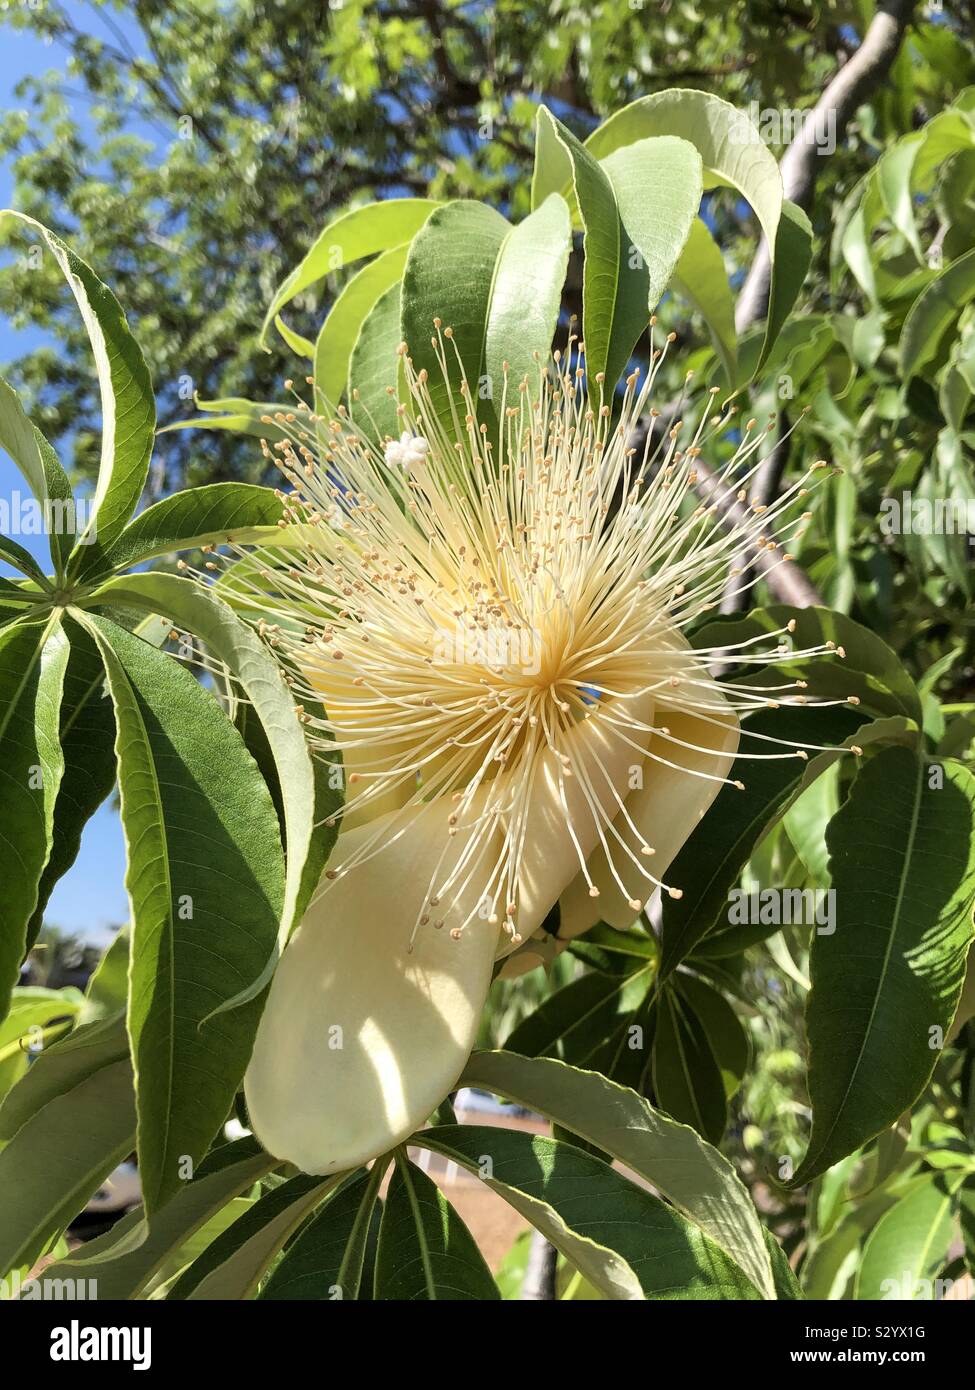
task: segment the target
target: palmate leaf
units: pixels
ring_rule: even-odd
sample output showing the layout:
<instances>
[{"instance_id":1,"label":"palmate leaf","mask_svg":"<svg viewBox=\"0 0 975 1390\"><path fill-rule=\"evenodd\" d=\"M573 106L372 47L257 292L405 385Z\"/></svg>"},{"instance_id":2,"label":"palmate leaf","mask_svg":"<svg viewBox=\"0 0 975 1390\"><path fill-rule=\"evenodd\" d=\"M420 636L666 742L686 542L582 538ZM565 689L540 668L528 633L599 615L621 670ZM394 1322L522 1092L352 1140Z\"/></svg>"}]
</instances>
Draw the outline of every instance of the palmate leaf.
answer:
<instances>
[{"instance_id":1,"label":"palmate leaf","mask_svg":"<svg viewBox=\"0 0 975 1390\"><path fill-rule=\"evenodd\" d=\"M258 1295L262 1300L311 1301L364 1300L372 1297L372 1271L369 1266L370 1247L378 1233L379 1185L387 1166L378 1160L369 1172L361 1171L342 1184L291 1243Z\"/></svg>"},{"instance_id":2,"label":"palmate leaf","mask_svg":"<svg viewBox=\"0 0 975 1390\"><path fill-rule=\"evenodd\" d=\"M964 979L966 956L973 936L972 911L975 898L975 778L960 764L937 765L938 771L910 749L895 747L879 751L856 779L848 800L827 828L832 884L836 894L836 929L832 935L814 934L810 954L811 989L805 1010L810 1059L809 1088L814 1120L808 1151L792 1185L805 1183L888 1127L917 1099L930 1077L953 1018Z\"/></svg>"},{"instance_id":3,"label":"palmate leaf","mask_svg":"<svg viewBox=\"0 0 975 1390\"><path fill-rule=\"evenodd\" d=\"M612 392L674 270L698 210L702 190L700 158L688 142L671 137L643 140L615 151L600 163L544 106L539 108L536 123L536 149L531 202L537 211L553 192L572 197L584 232L583 323L587 367L594 393L597 376L604 375L608 394ZM656 189L653 201L645 198L648 184Z\"/></svg>"},{"instance_id":4,"label":"palmate leaf","mask_svg":"<svg viewBox=\"0 0 975 1390\"><path fill-rule=\"evenodd\" d=\"M757 367L762 365L796 300L810 260L812 239L808 220L798 207L784 200L781 176L775 158L741 109L711 94L689 89L667 90L635 101L606 120L586 141L586 149L600 161L615 151L649 137L662 136L678 137L696 148L704 168L704 187L733 186L752 206L770 247L772 274L770 301L764 345Z\"/></svg>"},{"instance_id":5,"label":"palmate leaf","mask_svg":"<svg viewBox=\"0 0 975 1390\"><path fill-rule=\"evenodd\" d=\"M454 390L464 376L470 387L472 408L489 424L497 425L502 407L505 362L508 366L507 406L517 405L519 383L527 376L531 386L548 355L556 326L570 247L570 221L566 202L556 194L548 198L516 227L484 204L466 201L451 202L435 212L413 242L404 271L401 306L401 336L407 343L416 369L430 372L429 388L438 416L452 434L457 401L451 399L431 341L436 317L451 329L461 366L455 360L453 347L448 342L446 358Z\"/></svg>"},{"instance_id":6,"label":"palmate leaf","mask_svg":"<svg viewBox=\"0 0 975 1390\"><path fill-rule=\"evenodd\" d=\"M500 1300L500 1293L469 1230L436 1184L400 1151L382 1212L375 1275L375 1296L377 1300L424 1301Z\"/></svg>"},{"instance_id":7,"label":"palmate leaf","mask_svg":"<svg viewBox=\"0 0 975 1390\"><path fill-rule=\"evenodd\" d=\"M411 1142L442 1154L478 1176L529 1221L608 1299L758 1299L761 1295L740 1269L709 1237L660 1200L628 1180L606 1163L570 1144L512 1130L471 1125L445 1126L418 1132Z\"/></svg>"},{"instance_id":8,"label":"palmate leaf","mask_svg":"<svg viewBox=\"0 0 975 1390\"><path fill-rule=\"evenodd\" d=\"M275 947L282 908L284 869L277 820L267 787L237 733L215 701L180 664L104 617L83 616L101 652L115 709L122 823L127 845L127 883L132 909L132 952L128 1014L139 1109L138 1152L145 1207L149 1217L174 1193L203 1156L228 1111L249 1058L260 1007L252 1002L201 1028L205 1019L260 975Z\"/></svg>"},{"instance_id":9,"label":"palmate leaf","mask_svg":"<svg viewBox=\"0 0 975 1390\"><path fill-rule=\"evenodd\" d=\"M93 569L134 512L144 487L154 440L155 408L149 372L116 298L87 265L51 231L29 216L8 210L1 216L12 218L39 233L57 263L76 300L90 340L101 397L102 443L100 466L89 518L79 537L68 569L81 576Z\"/></svg>"},{"instance_id":10,"label":"palmate leaf","mask_svg":"<svg viewBox=\"0 0 975 1390\"><path fill-rule=\"evenodd\" d=\"M214 594L179 576L157 574L122 576L103 587L97 596L144 611L157 612L203 640L214 656L232 671L261 724L273 760L282 807L286 853L286 880L275 951L270 952L261 969L234 997L234 1003L253 1000L269 980L279 951L299 922L337 835L335 824L329 824L342 805L342 792L327 775L331 765L319 759L314 766L305 736L296 716L294 701L278 667L255 632Z\"/></svg>"},{"instance_id":11,"label":"palmate leaf","mask_svg":"<svg viewBox=\"0 0 975 1390\"><path fill-rule=\"evenodd\" d=\"M598 1073L582 1071L554 1060L526 1059L504 1051L474 1053L462 1078L463 1084L482 1087L536 1110L606 1152L645 1179L724 1250L766 1296L772 1296L772 1279L760 1221L748 1193L729 1162L689 1127L666 1117L628 1087L617 1085Z\"/></svg>"},{"instance_id":12,"label":"palmate leaf","mask_svg":"<svg viewBox=\"0 0 975 1390\"><path fill-rule=\"evenodd\" d=\"M70 482L52 447L26 414L17 393L0 377L0 444L25 477L36 500L43 505L47 501L62 505L57 509L67 522L74 520L73 509L66 506L73 501ZM60 574L74 542L74 527L67 525L61 528L52 526L49 535L52 560Z\"/></svg>"},{"instance_id":13,"label":"palmate leaf","mask_svg":"<svg viewBox=\"0 0 975 1390\"><path fill-rule=\"evenodd\" d=\"M267 544L276 540L279 533L278 522L283 518L283 502L271 488L239 482L214 483L174 494L148 507L126 526L105 557L105 572L122 569L174 551L212 544Z\"/></svg>"},{"instance_id":14,"label":"palmate leaf","mask_svg":"<svg viewBox=\"0 0 975 1390\"><path fill-rule=\"evenodd\" d=\"M4 1014L28 944L28 927L37 906L41 878L51 850L55 804L65 763L58 736L63 684L68 657L68 643L58 618L45 622L17 623L0 632L0 880L3 884L3 904L0 919L0 1019Z\"/></svg>"}]
</instances>

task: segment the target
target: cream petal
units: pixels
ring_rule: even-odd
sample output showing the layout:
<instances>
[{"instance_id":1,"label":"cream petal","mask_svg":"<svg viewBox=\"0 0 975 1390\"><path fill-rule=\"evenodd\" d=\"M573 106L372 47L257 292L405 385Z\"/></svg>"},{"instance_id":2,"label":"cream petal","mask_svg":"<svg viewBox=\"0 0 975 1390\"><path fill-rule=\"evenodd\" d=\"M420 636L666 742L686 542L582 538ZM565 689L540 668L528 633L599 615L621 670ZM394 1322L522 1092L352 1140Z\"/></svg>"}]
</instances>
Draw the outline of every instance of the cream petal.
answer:
<instances>
[{"instance_id":1,"label":"cream petal","mask_svg":"<svg viewBox=\"0 0 975 1390\"><path fill-rule=\"evenodd\" d=\"M434 880L450 870L466 844L463 834L447 840L445 803L436 801L404 816L391 816L340 836L334 862L339 864L377 831L407 829L371 859L334 880L309 911L285 951L273 979L244 1084L248 1110L257 1136L272 1154L310 1173L327 1174L355 1167L400 1142L422 1124L456 1082L472 1048L491 978L497 930L475 917L458 941L449 935L484 892L481 873L452 906L442 929L430 923L418 929L412 953L408 949L413 926ZM485 865L498 849L496 838L484 858Z\"/></svg>"},{"instance_id":2,"label":"cream petal","mask_svg":"<svg viewBox=\"0 0 975 1390\"><path fill-rule=\"evenodd\" d=\"M518 929L525 939L537 930L560 895L580 872L580 855L586 861L600 844L600 831L605 832L605 819L611 819L618 805L613 792L625 799L633 766L640 766L641 753L596 713L573 727L563 745L592 788L588 797L579 774L559 780L559 762L551 751L544 752L531 795L524 849L520 863ZM642 695L626 701L626 709L635 721L650 725L653 718L654 696ZM632 731L628 736L645 749L651 736ZM504 938L499 954L507 955L515 948ZM597 819L590 802L590 796L602 810ZM578 849L567 829L571 823Z\"/></svg>"},{"instance_id":3,"label":"cream petal","mask_svg":"<svg viewBox=\"0 0 975 1390\"><path fill-rule=\"evenodd\" d=\"M740 730L736 714L728 707L726 714L711 713L722 722L715 724L695 715L660 708L657 719L676 737L710 751L697 752L664 739L657 739L655 751L678 767L668 767L647 756L643 765L642 788L631 790L626 799L627 812L640 834L656 852L644 862L657 878L661 878L720 790L718 779L727 776L737 752ZM601 896L597 900L589 897L587 885L581 873L560 899L561 918L559 936L564 940L586 931L599 919L622 929L631 925L635 914L610 873L603 849L598 849L587 865ZM617 843L614 862L632 897L644 902L650 887ZM615 824L624 841L639 855L640 842L621 814ZM708 778L688 774L694 772L708 773Z\"/></svg>"}]
</instances>

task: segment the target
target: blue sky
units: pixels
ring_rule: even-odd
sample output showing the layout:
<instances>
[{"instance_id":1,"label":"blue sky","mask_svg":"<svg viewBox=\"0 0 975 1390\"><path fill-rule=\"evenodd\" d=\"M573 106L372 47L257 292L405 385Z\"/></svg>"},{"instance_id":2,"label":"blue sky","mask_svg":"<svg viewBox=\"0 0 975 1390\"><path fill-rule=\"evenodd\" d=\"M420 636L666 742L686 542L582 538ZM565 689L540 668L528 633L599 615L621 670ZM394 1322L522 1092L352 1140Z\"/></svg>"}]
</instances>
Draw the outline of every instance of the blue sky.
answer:
<instances>
[{"instance_id":1,"label":"blue sky","mask_svg":"<svg viewBox=\"0 0 975 1390\"><path fill-rule=\"evenodd\" d=\"M104 805L88 824L76 864L55 888L45 917L52 923L96 941L105 940L106 929L128 920L128 902L124 887L125 860L124 845L118 817L110 804ZM64 51L41 43L33 34L3 26L0 50L0 100L5 110L18 104L13 91L21 78L64 65ZM32 329L16 333L6 321L0 319L0 363L11 362L43 341L43 336ZM20 473L0 449L0 497L9 501L16 492L25 497L29 491ZM17 538L48 570L51 566L45 537L22 536ZM13 181L10 168L0 162L0 207L13 206ZM79 119L84 119L84 103L79 103Z\"/></svg>"}]
</instances>

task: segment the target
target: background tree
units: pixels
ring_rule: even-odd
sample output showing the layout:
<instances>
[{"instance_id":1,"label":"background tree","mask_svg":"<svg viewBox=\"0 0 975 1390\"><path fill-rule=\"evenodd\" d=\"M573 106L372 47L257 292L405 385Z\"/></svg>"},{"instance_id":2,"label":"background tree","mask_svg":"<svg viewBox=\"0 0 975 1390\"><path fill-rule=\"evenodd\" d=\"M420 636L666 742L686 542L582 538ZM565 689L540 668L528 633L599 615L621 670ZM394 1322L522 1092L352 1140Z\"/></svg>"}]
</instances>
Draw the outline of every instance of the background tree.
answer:
<instances>
[{"instance_id":1,"label":"background tree","mask_svg":"<svg viewBox=\"0 0 975 1390\"><path fill-rule=\"evenodd\" d=\"M331 5L300 0L244 0L238 4L95 0L86 7L50 0L41 7L13 6L0 22L44 36L59 66L20 83L21 109L7 113L0 128L0 152L13 163L15 205L64 234L117 287L153 373L163 423L192 412L192 394L273 399L293 363L280 341L269 356L257 348L258 329L273 288L304 252L328 216L350 202L410 192L486 199L521 216L526 209L535 104L543 97L577 132L586 133L609 111L640 95L680 84L707 89L745 106L784 111L808 106L857 47L873 8L869 3L754 0L646 3L618 0L577 7L558 0L459 5L440 0L349 0ZM975 77L972 47L959 36L973 31L968 1L916 22L881 96L853 122L841 150L816 167L819 228L828 225L830 201L843 197L887 143L932 115ZM94 470L97 417L80 332L59 286L19 258L0 279L0 314L47 329L54 342L29 354L12 372L51 438L72 434L76 469L87 476ZM227 436L169 435L159 453L151 484L155 495L182 484L261 474L260 456ZM754 248L755 229L747 206L718 196L713 210L729 263L743 270ZM824 238L807 290L814 305L828 295ZM313 335L322 310L314 294L299 304L295 326Z\"/></svg>"}]
</instances>

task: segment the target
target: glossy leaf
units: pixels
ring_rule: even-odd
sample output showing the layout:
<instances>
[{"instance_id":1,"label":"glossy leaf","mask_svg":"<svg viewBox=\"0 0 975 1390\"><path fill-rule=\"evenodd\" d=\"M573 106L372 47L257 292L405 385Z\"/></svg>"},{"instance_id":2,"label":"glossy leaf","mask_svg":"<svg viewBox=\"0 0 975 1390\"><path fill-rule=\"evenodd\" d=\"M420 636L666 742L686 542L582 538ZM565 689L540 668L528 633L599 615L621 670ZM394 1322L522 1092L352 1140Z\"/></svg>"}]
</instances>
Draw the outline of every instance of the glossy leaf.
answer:
<instances>
[{"instance_id":1,"label":"glossy leaf","mask_svg":"<svg viewBox=\"0 0 975 1390\"><path fill-rule=\"evenodd\" d=\"M18 977L20 964L26 951L28 927L37 905L40 881L52 846L55 804L64 766L58 731L64 677L69 645L57 618L46 623L17 624L0 632L0 807L3 908L0 920L0 1019L5 1013L11 990Z\"/></svg>"},{"instance_id":2,"label":"glossy leaf","mask_svg":"<svg viewBox=\"0 0 975 1390\"><path fill-rule=\"evenodd\" d=\"M436 209L412 243L403 276L401 308L401 338L406 342L416 371L428 370L428 386L435 413L449 433L454 434L453 413L459 409L455 394L463 377L468 382L473 400L478 401L487 371L485 351L496 267L511 226L505 218L485 204L461 199ZM453 343L445 343L449 388L432 342L436 333L435 318L452 331Z\"/></svg>"},{"instance_id":3,"label":"glossy leaf","mask_svg":"<svg viewBox=\"0 0 975 1390\"><path fill-rule=\"evenodd\" d=\"M284 505L272 488L238 482L214 483L174 494L148 507L126 526L106 557L106 570L118 570L176 551L211 544L265 544L276 539Z\"/></svg>"},{"instance_id":4,"label":"glossy leaf","mask_svg":"<svg viewBox=\"0 0 975 1390\"><path fill-rule=\"evenodd\" d=\"M205 1019L260 975L275 947L283 897L283 861L276 815L267 789L235 730L209 693L180 664L105 618L86 618L102 653L116 714L122 825L126 836L133 937L128 1020L139 1099L139 1164L146 1209L150 1215L179 1188L186 1162L200 1162L227 1113L249 1058L261 1006L251 1003L202 1028Z\"/></svg>"},{"instance_id":5,"label":"glossy leaf","mask_svg":"<svg viewBox=\"0 0 975 1390\"><path fill-rule=\"evenodd\" d=\"M474 1053L464 1073L462 1084L482 1087L538 1111L603 1150L642 1177L721 1247L768 1297L772 1292L771 1275L760 1221L749 1196L730 1163L691 1128L671 1120L630 1089L615 1084L597 1073L579 1071L554 1060L526 1059L503 1051Z\"/></svg>"},{"instance_id":6,"label":"glossy leaf","mask_svg":"<svg viewBox=\"0 0 975 1390\"><path fill-rule=\"evenodd\" d=\"M341 1180L340 1174L326 1179L301 1174L264 1193L238 1221L217 1237L179 1279L170 1294L171 1298L201 1300L236 1300L252 1298L272 1262L295 1232Z\"/></svg>"},{"instance_id":7,"label":"glossy leaf","mask_svg":"<svg viewBox=\"0 0 975 1390\"><path fill-rule=\"evenodd\" d=\"M63 517L66 522L75 520L72 489L69 480L52 447L26 414L17 394L6 381L0 378L0 444L26 479L35 499L42 504L48 501L59 505L52 507L51 518ZM74 542L74 525L65 524L60 527L52 526L49 534L52 559L61 570Z\"/></svg>"},{"instance_id":8,"label":"glossy leaf","mask_svg":"<svg viewBox=\"0 0 975 1390\"><path fill-rule=\"evenodd\" d=\"M807 267L810 242L807 218L783 198L782 182L774 156L751 124L746 112L715 96L692 88L663 91L634 101L606 120L586 141L586 148L599 160L616 150L646 137L666 135L682 138L697 149L704 168L704 187L732 186L751 204L772 251L772 300L759 367L766 357L795 300Z\"/></svg>"},{"instance_id":9,"label":"glossy leaf","mask_svg":"<svg viewBox=\"0 0 975 1390\"><path fill-rule=\"evenodd\" d=\"M810 1056L809 1089L814 1119L809 1149L793 1183L802 1184L894 1123L926 1086L953 1018L964 979L966 955L972 938L972 908L975 897L975 778L958 764L943 764L933 779L928 764L906 748L891 748L880 751L858 777L847 800L826 833L838 913L835 933L813 935L810 957L811 990L805 1013Z\"/></svg>"},{"instance_id":10,"label":"glossy leaf","mask_svg":"<svg viewBox=\"0 0 975 1390\"><path fill-rule=\"evenodd\" d=\"M720 1142L727 1123L727 1102L722 1075L708 1037L698 1016L671 987L665 985L660 994L653 1042L652 1065L653 1089L658 1105L676 1119L690 1125L712 1143Z\"/></svg>"},{"instance_id":11,"label":"glossy leaf","mask_svg":"<svg viewBox=\"0 0 975 1390\"><path fill-rule=\"evenodd\" d=\"M31 946L37 937L51 892L76 859L85 825L111 792L117 778L114 747L115 725L111 700L105 687L105 674L101 659L88 633L68 619L63 628L69 644L61 704L59 736L63 768L55 802L51 851L39 881L37 902L27 928L27 947Z\"/></svg>"},{"instance_id":12,"label":"glossy leaf","mask_svg":"<svg viewBox=\"0 0 975 1390\"><path fill-rule=\"evenodd\" d=\"M376 1267L375 1296L377 1300L412 1301L499 1301L501 1295L469 1230L438 1186L404 1155L398 1154L382 1213Z\"/></svg>"},{"instance_id":13,"label":"glossy leaf","mask_svg":"<svg viewBox=\"0 0 975 1390\"><path fill-rule=\"evenodd\" d=\"M266 1175L277 1163L250 1138L221 1145L210 1153L191 1181L186 1182L146 1228L141 1207L121 1218L109 1231L88 1242L48 1270L51 1277L97 1280L98 1300L136 1299L178 1250L221 1211L228 1202ZM134 1243L140 1235L144 1237L139 1244Z\"/></svg>"},{"instance_id":14,"label":"glossy leaf","mask_svg":"<svg viewBox=\"0 0 975 1390\"><path fill-rule=\"evenodd\" d=\"M0 1200L4 1212L0 1227L0 1279L16 1267L31 1266L81 1209L112 1170L133 1149L135 1117L131 1064L124 1058L83 1076L74 1086L53 1097L25 1122L0 1153ZM4 1109L16 1092L17 1086L8 1097Z\"/></svg>"},{"instance_id":15,"label":"glossy leaf","mask_svg":"<svg viewBox=\"0 0 975 1390\"><path fill-rule=\"evenodd\" d=\"M514 1130L461 1124L419 1132L413 1142L446 1156L477 1175L528 1220L608 1299L753 1299L760 1296L736 1265L702 1232L644 1189L636 1186L604 1162L571 1145Z\"/></svg>"},{"instance_id":16,"label":"glossy leaf","mask_svg":"<svg viewBox=\"0 0 975 1390\"><path fill-rule=\"evenodd\" d=\"M409 248L408 242L378 256L355 274L347 283L336 299L321 328L314 347L314 376L316 395L316 409L334 408L346 393L350 380L350 366L354 347L366 319L382 295L401 280ZM360 384L353 380L352 386Z\"/></svg>"},{"instance_id":17,"label":"glossy leaf","mask_svg":"<svg viewBox=\"0 0 975 1390\"><path fill-rule=\"evenodd\" d=\"M362 1287L367 1251L378 1198L378 1181L383 1175L386 1165L378 1162L370 1172L362 1172L341 1186L295 1238L271 1273L259 1296L263 1300L312 1301L361 1300L372 1292Z\"/></svg>"},{"instance_id":18,"label":"glossy leaf","mask_svg":"<svg viewBox=\"0 0 975 1390\"><path fill-rule=\"evenodd\" d=\"M72 564L76 573L85 574L101 556L134 512L144 487L154 440L155 406L148 369L118 301L87 264L56 235L34 219L18 212L8 211L1 216L14 219L40 233L74 295L86 327L94 358L101 399L102 434L101 461L89 518L80 533Z\"/></svg>"},{"instance_id":19,"label":"glossy leaf","mask_svg":"<svg viewBox=\"0 0 975 1390\"><path fill-rule=\"evenodd\" d=\"M695 217L673 276L673 287L704 319L724 370L726 383L730 388L737 380L737 339L734 315L734 302L722 254L705 222Z\"/></svg>"},{"instance_id":20,"label":"glossy leaf","mask_svg":"<svg viewBox=\"0 0 975 1390\"><path fill-rule=\"evenodd\" d=\"M337 835L337 828L326 823L342 805L342 792L320 776L324 763L314 765L304 733L296 715L294 700L278 667L257 634L213 593L175 575L147 574L122 577L99 591L114 602L134 604L144 611L161 612L171 621L202 639L215 657L230 669L260 721L275 764L282 803L286 851L286 880L276 945L281 949L301 917ZM255 997L270 978L277 955L272 951L253 980L248 980L233 1002L244 1002Z\"/></svg>"},{"instance_id":21,"label":"glossy leaf","mask_svg":"<svg viewBox=\"0 0 975 1390\"><path fill-rule=\"evenodd\" d=\"M262 344L266 339L268 328L282 308L300 293L330 274L351 262L403 245L415 235L438 205L434 199L404 198L371 203L342 214L327 224L303 259L276 290L267 311L261 335Z\"/></svg>"},{"instance_id":22,"label":"glossy leaf","mask_svg":"<svg viewBox=\"0 0 975 1390\"><path fill-rule=\"evenodd\" d=\"M936 1279L947 1260L955 1229L956 1192L962 1181L961 1176L949 1174L930 1174L906 1196L883 1215L866 1240L856 1278L854 1297L858 1300L876 1300L933 1299Z\"/></svg>"},{"instance_id":23,"label":"glossy leaf","mask_svg":"<svg viewBox=\"0 0 975 1390\"><path fill-rule=\"evenodd\" d=\"M902 328L899 344L900 368L905 383L935 358L944 335L965 304L975 298L975 249L961 256L941 272L913 303Z\"/></svg>"}]
</instances>

